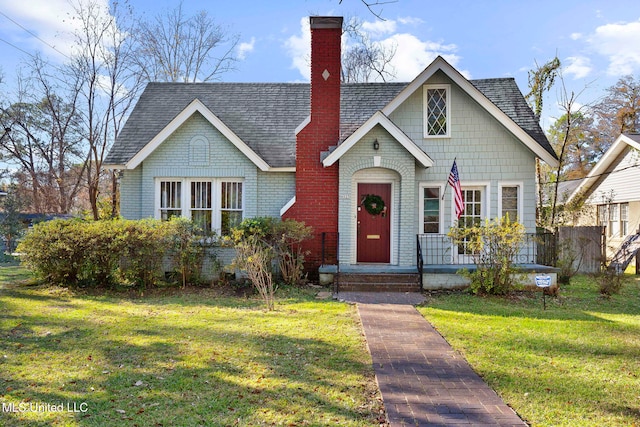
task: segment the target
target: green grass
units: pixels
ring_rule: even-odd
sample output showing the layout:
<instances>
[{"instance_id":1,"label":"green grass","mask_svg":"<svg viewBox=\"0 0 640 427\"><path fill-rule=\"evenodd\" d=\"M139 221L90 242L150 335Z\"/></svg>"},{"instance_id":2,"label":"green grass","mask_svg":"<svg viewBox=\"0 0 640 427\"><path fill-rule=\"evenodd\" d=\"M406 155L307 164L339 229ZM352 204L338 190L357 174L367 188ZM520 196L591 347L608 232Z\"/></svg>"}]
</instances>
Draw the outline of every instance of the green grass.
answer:
<instances>
[{"instance_id":1,"label":"green grass","mask_svg":"<svg viewBox=\"0 0 640 427\"><path fill-rule=\"evenodd\" d=\"M439 331L453 347L462 353L476 370L522 418L534 426L640 426L640 279L632 278L625 284L621 293L607 300L598 295L597 284L591 279L581 275L562 288L559 298L547 297L547 311L543 310L542 294L538 293L524 293L511 298L477 297L465 293L433 294L419 310Z\"/></svg>"},{"instance_id":2,"label":"green grass","mask_svg":"<svg viewBox=\"0 0 640 427\"><path fill-rule=\"evenodd\" d=\"M381 405L371 365L354 307L339 302L315 300L309 292L293 291L280 295L275 313L263 311L260 300L222 297L213 289L166 290L139 297L125 295L77 294L62 288L13 286L0 289L0 398L6 409L0 413L0 425L7 426L174 426L344 425L365 427L376 423ZM7 413L10 402L23 412ZM54 412L58 405L62 405L63 412Z\"/></svg>"}]
</instances>

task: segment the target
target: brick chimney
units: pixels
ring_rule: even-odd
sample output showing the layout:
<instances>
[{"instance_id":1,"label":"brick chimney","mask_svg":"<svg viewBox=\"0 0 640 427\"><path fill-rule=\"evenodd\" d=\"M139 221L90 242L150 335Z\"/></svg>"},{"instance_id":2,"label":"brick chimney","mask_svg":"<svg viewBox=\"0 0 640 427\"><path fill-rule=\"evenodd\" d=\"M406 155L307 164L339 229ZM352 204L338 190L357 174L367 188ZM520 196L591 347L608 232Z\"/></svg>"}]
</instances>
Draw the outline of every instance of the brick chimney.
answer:
<instances>
[{"instance_id":1,"label":"brick chimney","mask_svg":"<svg viewBox=\"0 0 640 427\"><path fill-rule=\"evenodd\" d=\"M335 254L337 249L338 211L338 164L325 168L321 162L321 153L338 144L340 132L340 84L342 17L322 17L314 16L310 18L311 42L311 86L310 95L311 121L297 134L296 149L296 201L284 217L303 221L314 229L315 237L306 248L312 253L307 258L306 266L310 271L321 263L321 233L325 232L332 243L325 242L325 255L329 253Z\"/></svg>"}]
</instances>

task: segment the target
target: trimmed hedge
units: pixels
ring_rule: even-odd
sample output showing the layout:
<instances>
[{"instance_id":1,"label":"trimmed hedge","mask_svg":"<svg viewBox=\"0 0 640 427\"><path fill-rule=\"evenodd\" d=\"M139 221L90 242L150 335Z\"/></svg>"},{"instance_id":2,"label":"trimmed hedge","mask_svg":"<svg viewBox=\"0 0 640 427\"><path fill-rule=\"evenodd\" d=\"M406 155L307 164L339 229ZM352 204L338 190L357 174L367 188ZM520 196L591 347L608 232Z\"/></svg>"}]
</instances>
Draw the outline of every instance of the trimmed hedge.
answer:
<instances>
[{"instance_id":1,"label":"trimmed hedge","mask_svg":"<svg viewBox=\"0 0 640 427\"><path fill-rule=\"evenodd\" d=\"M175 238L176 232L185 233L185 220L164 222L152 219L138 220L116 220L90 221L77 219L67 220L58 219L35 225L25 236L17 248L23 263L42 278L50 282L70 286L111 286L122 281L141 287L152 287L164 279L163 262L167 253L178 254L185 250ZM191 241L195 241L197 231L194 226L186 229L193 234ZM183 259L179 267L183 271L187 268Z\"/></svg>"}]
</instances>

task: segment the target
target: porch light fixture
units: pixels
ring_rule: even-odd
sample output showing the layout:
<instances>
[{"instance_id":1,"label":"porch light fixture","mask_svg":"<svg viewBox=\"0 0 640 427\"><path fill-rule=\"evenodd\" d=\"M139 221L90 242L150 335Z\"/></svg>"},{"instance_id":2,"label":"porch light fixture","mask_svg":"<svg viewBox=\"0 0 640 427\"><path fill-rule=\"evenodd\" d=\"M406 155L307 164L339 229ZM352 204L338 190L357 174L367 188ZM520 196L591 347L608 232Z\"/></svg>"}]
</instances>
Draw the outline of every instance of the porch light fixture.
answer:
<instances>
[{"instance_id":1,"label":"porch light fixture","mask_svg":"<svg viewBox=\"0 0 640 427\"><path fill-rule=\"evenodd\" d=\"M373 143L373 148L374 150L378 150L380 146L379 141L378 143L377 138Z\"/></svg>"}]
</instances>

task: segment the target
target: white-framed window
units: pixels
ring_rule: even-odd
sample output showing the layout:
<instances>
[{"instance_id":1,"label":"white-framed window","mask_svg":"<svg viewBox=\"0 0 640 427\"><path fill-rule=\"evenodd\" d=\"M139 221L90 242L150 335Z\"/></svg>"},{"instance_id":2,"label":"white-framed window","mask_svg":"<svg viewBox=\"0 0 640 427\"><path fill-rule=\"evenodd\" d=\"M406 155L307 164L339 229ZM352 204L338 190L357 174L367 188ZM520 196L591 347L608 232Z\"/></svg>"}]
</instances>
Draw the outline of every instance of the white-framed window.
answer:
<instances>
[{"instance_id":1,"label":"white-framed window","mask_svg":"<svg viewBox=\"0 0 640 427\"><path fill-rule=\"evenodd\" d=\"M424 138L445 137L450 137L450 85L442 84L437 85L426 85L423 87L424 107Z\"/></svg>"},{"instance_id":2,"label":"white-framed window","mask_svg":"<svg viewBox=\"0 0 640 427\"><path fill-rule=\"evenodd\" d=\"M607 205L601 204L602 205L597 205L597 209L598 225L601 226L607 226L608 224L608 209Z\"/></svg>"},{"instance_id":3,"label":"white-framed window","mask_svg":"<svg viewBox=\"0 0 640 427\"><path fill-rule=\"evenodd\" d=\"M498 194L499 195L498 202L498 215L501 217L509 216L510 221L514 222L517 221L521 221L522 217L522 183L499 183Z\"/></svg>"},{"instance_id":4,"label":"white-framed window","mask_svg":"<svg viewBox=\"0 0 640 427\"><path fill-rule=\"evenodd\" d=\"M220 227L222 235L226 235L229 233L230 229L238 225L242 221L243 213L243 186L242 182L225 182L221 182L221 201L220 205L221 217L221 222Z\"/></svg>"},{"instance_id":5,"label":"white-framed window","mask_svg":"<svg viewBox=\"0 0 640 427\"><path fill-rule=\"evenodd\" d=\"M486 216L487 209L485 197L486 197L486 187L462 187L462 191L464 203L464 210L458 220L458 227L472 227L481 225L483 220ZM467 246L467 242L465 241L458 245L458 255L471 255L472 253L471 249Z\"/></svg>"},{"instance_id":6,"label":"white-framed window","mask_svg":"<svg viewBox=\"0 0 640 427\"><path fill-rule=\"evenodd\" d=\"M182 181L160 181L159 191L160 195L159 216L162 220L168 220L173 217L182 215Z\"/></svg>"},{"instance_id":7,"label":"white-framed window","mask_svg":"<svg viewBox=\"0 0 640 427\"><path fill-rule=\"evenodd\" d=\"M630 233L629 232L628 226L629 218L629 204L627 203L621 203L620 206L620 228L621 236L625 236Z\"/></svg>"},{"instance_id":8,"label":"white-framed window","mask_svg":"<svg viewBox=\"0 0 640 427\"><path fill-rule=\"evenodd\" d=\"M443 192L443 184L420 184L420 204L421 208L420 215L420 234L439 234L443 233L443 210L444 204L442 200Z\"/></svg>"},{"instance_id":9,"label":"white-framed window","mask_svg":"<svg viewBox=\"0 0 640 427\"><path fill-rule=\"evenodd\" d=\"M175 216L182 216L190 219L200 226L206 234L214 230L222 235L227 235L231 229L242 221L244 214L244 200L243 183L241 179L216 178L156 178L156 217L165 221Z\"/></svg>"},{"instance_id":10,"label":"white-framed window","mask_svg":"<svg viewBox=\"0 0 640 427\"><path fill-rule=\"evenodd\" d=\"M213 209L212 198L212 181L191 181L190 186L190 219L196 224L206 233L211 232L213 223L212 218Z\"/></svg>"},{"instance_id":11,"label":"white-framed window","mask_svg":"<svg viewBox=\"0 0 640 427\"><path fill-rule=\"evenodd\" d=\"M615 237L619 236L620 229L619 224L620 219L619 210L619 204L609 204L609 224L608 231L609 237Z\"/></svg>"}]
</instances>

